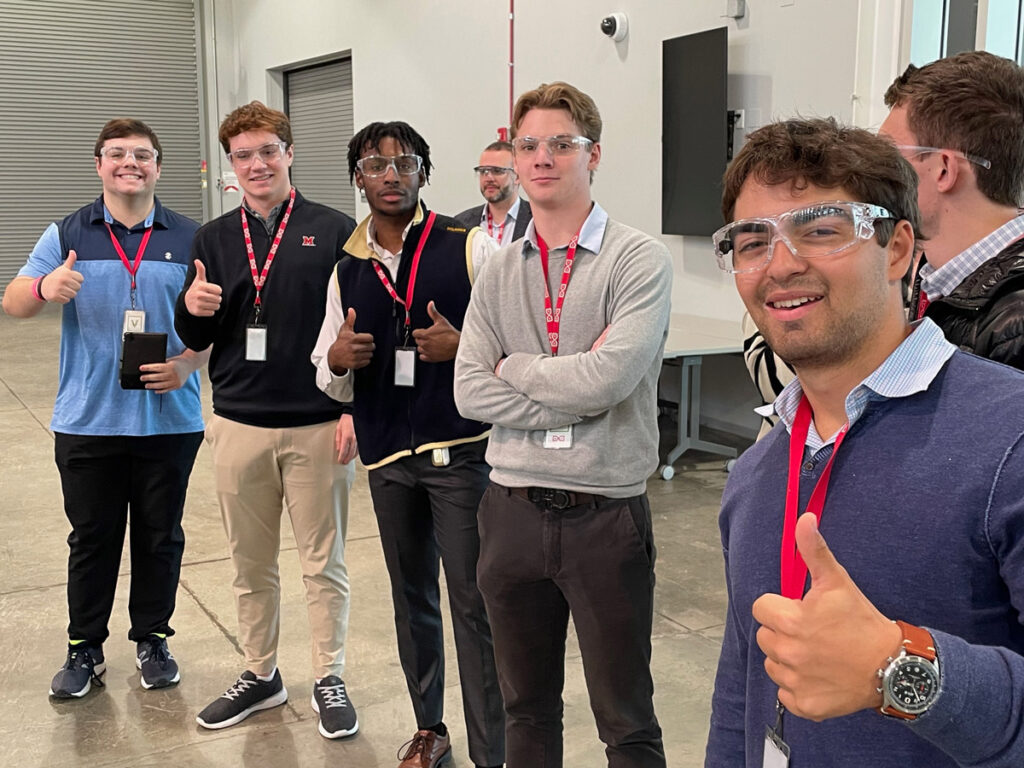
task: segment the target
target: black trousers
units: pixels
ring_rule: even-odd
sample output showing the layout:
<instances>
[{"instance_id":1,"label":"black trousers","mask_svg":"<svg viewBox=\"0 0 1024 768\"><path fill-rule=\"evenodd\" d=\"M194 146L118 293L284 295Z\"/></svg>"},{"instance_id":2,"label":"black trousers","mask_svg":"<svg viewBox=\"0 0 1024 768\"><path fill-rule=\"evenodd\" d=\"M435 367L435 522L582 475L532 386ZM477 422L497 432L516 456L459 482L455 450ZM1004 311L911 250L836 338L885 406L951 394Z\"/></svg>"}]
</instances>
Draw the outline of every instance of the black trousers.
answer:
<instances>
[{"instance_id":1,"label":"black trousers","mask_svg":"<svg viewBox=\"0 0 1024 768\"><path fill-rule=\"evenodd\" d=\"M451 612L468 738L469 756L476 765L498 765L504 762L505 724L489 624L476 579L479 544L476 508L488 482L489 468L484 459L486 440L450 447L450 465L433 467L430 452L406 457L369 471L368 480L392 589L399 654L419 729L442 722L444 697L444 643L439 592L439 561L443 563Z\"/></svg>"},{"instance_id":2,"label":"black trousers","mask_svg":"<svg viewBox=\"0 0 1024 768\"><path fill-rule=\"evenodd\" d=\"M562 698L567 622L571 613L577 633L591 706L611 768L665 768L661 730L653 708L653 683L650 671L655 553L647 495L623 499L602 499L556 511L512 494L508 488L492 483L482 499L479 512L481 547L478 578L490 618L507 720L507 768L562 768Z\"/></svg>"},{"instance_id":3,"label":"black trousers","mask_svg":"<svg viewBox=\"0 0 1024 768\"><path fill-rule=\"evenodd\" d=\"M126 528L130 519L131 586L129 600L130 640L137 641L152 633L174 634L169 624L173 612L185 537L181 524L188 480L203 437L203 432L149 436L86 436L55 433L55 457L62 483L65 513L73 528L68 538L70 552L68 569L69 639L101 643L109 636L108 624L113 604Z\"/></svg>"}]
</instances>

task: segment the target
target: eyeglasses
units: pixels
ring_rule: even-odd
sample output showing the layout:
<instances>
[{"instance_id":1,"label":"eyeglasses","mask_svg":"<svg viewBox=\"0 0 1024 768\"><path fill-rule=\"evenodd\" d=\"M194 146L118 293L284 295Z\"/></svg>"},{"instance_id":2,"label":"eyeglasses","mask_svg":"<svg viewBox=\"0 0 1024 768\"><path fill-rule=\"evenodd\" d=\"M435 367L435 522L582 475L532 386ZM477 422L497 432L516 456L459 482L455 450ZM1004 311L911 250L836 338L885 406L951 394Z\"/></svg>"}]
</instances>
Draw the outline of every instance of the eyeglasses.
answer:
<instances>
[{"instance_id":1,"label":"eyeglasses","mask_svg":"<svg viewBox=\"0 0 1024 768\"><path fill-rule=\"evenodd\" d=\"M508 167L486 166L478 166L473 169L476 174L481 177L490 176L494 178L505 178L513 169Z\"/></svg>"},{"instance_id":2,"label":"eyeglasses","mask_svg":"<svg viewBox=\"0 0 1024 768\"><path fill-rule=\"evenodd\" d=\"M901 153L909 153L908 159L921 154L939 152L948 152L958 157L965 159L986 169L991 169L992 164L989 160L979 156L952 149L944 148L897 144L896 147Z\"/></svg>"},{"instance_id":3,"label":"eyeglasses","mask_svg":"<svg viewBox=\"0 0 1024 768\"><path fill-rule=\"evenodd\" d=\"M735 274L756 272L765 268L772 259L776 243L781 240L793 254L807 259L835 254L854 246L859 240L867 240L875 235L875 221L896 218L885 208L871 204L844 201L824 202L788 211L773 217L751 218L735 221L719 229L712 237L715 255L719 266L723 271Z\"/></svg>"},{"instance_id":4,"label":"eyeglasses","mask_svg":"<svg viewBox=\"0 0 1024 768\"><path fill-rule=\"evenodd\" d=\"M283 140L266 144L256 148L242 148L226 153L229 161L238 166L247 166L252 164L257 154L264 164L270 164L284 155L288 145Z\"/></svg>"},{"instance_id":5,"label":"eyeglasses","mask_svg":"<svg viewBox=\"0 0 1024 768\"><path fill-rule=\"evenodd\" d=\"M105 146L100 149L100 155L117 164L125 162L128 157L132 157L137 165L144 166L152 164L159 157L159 152L155 149L144 147Z\"/></svg>"},{"instance_id":6,"label":"eyeglasses","mask_svg":"<svg viewBox=\"0 0 1024 768\"><path fill-rule=\"evenodd\" d=\"M584 136L559 135L543 138L524 136L515 138L512 142L516 154L527 156L535 154L542 143L546 145L549 154L553 156L568 156L576 154L580 149L588 149L594 142Z\"/></svg>"},{"instance_id":7,"label":"eyeglasses","mask_svg":"<svg viewBox=\"0 0 1024 768\"><path fill-rule=\"evenodd\" d=\"M403 154L388 157L373 155L361 158L356 162L356 166L363 175L372 178L382 177L387 173L389 168L394 168L397 175L412 175L418 173L422 166L422 159L419 155L411 154Z\"/></svg>"}]
</instances>

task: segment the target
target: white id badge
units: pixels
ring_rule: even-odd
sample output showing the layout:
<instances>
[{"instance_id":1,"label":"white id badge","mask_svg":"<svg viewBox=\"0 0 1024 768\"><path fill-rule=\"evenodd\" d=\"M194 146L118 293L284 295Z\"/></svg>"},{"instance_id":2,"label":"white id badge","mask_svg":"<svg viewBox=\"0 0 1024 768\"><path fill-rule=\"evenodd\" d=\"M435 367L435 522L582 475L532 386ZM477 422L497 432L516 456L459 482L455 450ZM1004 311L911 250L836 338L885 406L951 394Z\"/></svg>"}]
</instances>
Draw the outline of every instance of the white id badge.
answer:
<instances>
[{"instance_id":1,"label":"white id badge","mask_svg":"<svg viewBox=\"0 0 1024 768\"><path fill-rule=\"evenodd\" d=\"M765 730L764 751L762 768L788 768L790 756L790 748L775 731L772 727L766 726Z\"/></svg>"},{"instance_id":2,"label":"white id badge","mask_svg":"<svg viewBox=\"0 0 1024 768\"><path fill-rule=\"evenodd\" d=\"M442 447L444 448L432 449L432 462L433 466L438 467L448 466L450 463L450 452L448 447Z\"/></svg>"},{"instance_id":3,"label":"white id badge","mask_svg":"<svg viewBox=\"0 0 1024 768\"><path fill-rule=\"evenodd\" d=\"M394 386L412 387L415 383L415 365L417 352L415 347L398 347L395 351L395 369Z\"/></svg>"},{"instance_id":4,"label":"white id badge","mask_svg":"<svg viewBox=\"0 0 1024 768\"><path fill-rule=\"evenodd\" d=\"M124 315L124 320L123 333L143 333L145 330L145 311L139 310L125 310Z\"/></svg>"},{"instance_id":5,"label":"white id badge","mask_svg":"<svg viewBox=\"0 0 1024 768\"><path fill-rule=\"evenodd\" d=\"M267 326L248 325L246 331L246 360L262 362L267 360Z\"/></svg>"},{"instance_id":6,"label":"white id badge","mask_svg":"<svg viewBox=\"0 0 1024 768\"><path fill-rule=\"evenodd\" d=\"M564 427L546 430L543 447L553 449L567 449L572 447L572 424Z\"/></svg>"}]
</instances>

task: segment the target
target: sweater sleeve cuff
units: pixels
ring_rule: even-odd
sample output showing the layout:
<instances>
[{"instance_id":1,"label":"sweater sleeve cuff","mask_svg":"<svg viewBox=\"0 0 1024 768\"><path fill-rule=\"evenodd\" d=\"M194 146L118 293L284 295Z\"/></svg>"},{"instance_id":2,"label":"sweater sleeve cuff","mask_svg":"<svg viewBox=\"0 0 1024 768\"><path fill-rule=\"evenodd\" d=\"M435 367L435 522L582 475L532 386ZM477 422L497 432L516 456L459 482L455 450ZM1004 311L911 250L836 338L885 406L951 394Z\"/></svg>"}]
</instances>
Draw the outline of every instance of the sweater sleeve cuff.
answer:
<instances>
[{"instance_id":1,"label":"sweater sleeve cuff","mask_svg":"<svg viewBox=\"0 0 1024 768\"><path fill-rule=\"evenodd\" d=\"M929 711L906 725L916 734L932 743L960 764L967 765L981 764L995 755L1013 755L1014 759L1002 764L1023 764L1017 760L1024 760L1024 728L1020 727L1024 704L1024 658L1004 648L971 645L961 638L945 633L929 629L933 636L940 668L940 693ZM1001 734L995 740L992 734Z\"/></svg>"}]
</instances>

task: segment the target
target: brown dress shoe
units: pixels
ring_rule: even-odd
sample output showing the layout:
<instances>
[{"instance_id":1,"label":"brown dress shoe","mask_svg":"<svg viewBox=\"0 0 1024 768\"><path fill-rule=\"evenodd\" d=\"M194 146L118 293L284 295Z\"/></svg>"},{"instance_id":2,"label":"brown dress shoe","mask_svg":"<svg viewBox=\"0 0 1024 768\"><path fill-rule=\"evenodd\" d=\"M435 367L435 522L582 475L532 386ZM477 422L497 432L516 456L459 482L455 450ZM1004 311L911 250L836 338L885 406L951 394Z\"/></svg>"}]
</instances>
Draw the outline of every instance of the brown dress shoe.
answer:
<instances>
[{"instance_id":1,"label":"brown dress shoe","mask_svg":"<svg viewBox=\"0 0 1024 768\"><path fill-rule=\"evenodd\" d=\"M399 750L400 761L398 768L435 768L451 757L449 735L441 736L431 730L419 730L410 741ZM402 755L402 749L408 747Z\"/></svg>"}]
</instances>

